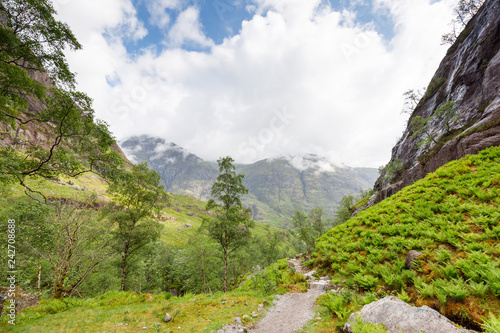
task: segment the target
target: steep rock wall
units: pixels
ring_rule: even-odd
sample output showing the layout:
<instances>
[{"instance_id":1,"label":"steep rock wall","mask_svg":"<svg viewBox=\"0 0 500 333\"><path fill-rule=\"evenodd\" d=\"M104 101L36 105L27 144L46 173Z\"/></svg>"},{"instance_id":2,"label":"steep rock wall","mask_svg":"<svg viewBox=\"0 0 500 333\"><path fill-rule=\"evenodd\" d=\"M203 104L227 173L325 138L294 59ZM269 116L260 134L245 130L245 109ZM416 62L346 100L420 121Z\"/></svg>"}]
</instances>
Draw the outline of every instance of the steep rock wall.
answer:
<instances>
[{"instance_id":1,"label":"steep rock wall","mask_svg":"<svg viewBox=\"0 0 500 333\"><path fill-rule=\"evenodd\" d=\"M378 193L377 202L393 194L450 161L458 159L468 154L474 154L488 147L500 145L500 0L487 0L463 31L442 61L425 94L413 112L403 135L392 151L391 163L398 160L402 161L398 177L392 178L382 174L375 184L375 189ZM421 145L424 134L414 136L411 121L418 116L425 118L432 116L435 110L449 101L453 101L458 119L447 131L444 118L435 117L428 123L429 131L435 133L438 142L425 147Z\"/></svg>"}]
</instances>

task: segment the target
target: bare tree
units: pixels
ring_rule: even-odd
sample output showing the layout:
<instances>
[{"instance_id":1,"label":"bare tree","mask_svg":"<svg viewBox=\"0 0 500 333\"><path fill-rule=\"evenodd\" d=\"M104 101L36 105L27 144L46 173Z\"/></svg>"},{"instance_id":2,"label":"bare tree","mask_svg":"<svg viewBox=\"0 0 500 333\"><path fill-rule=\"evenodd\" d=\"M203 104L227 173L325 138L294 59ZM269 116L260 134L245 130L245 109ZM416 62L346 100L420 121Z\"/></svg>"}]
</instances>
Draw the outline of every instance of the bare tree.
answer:
<instances>
[{"instance_id":1,"label":"bare tree","mask_svg":"<svg viewBox=\"0 0 500 333\"><path fill-rule=\"evenodd\" d=\"M63 297L72 295L94 269L113 252L110 246L109 225L106 219L100 219L100 214L95 210L90 208L89 204L74 203L70 205L58 203L54 206L54 210L44 222L46 234L44 244L30 244L34 252L50 264L54 281L54 298L59 299Z\"/></svg>"}]
</instances>

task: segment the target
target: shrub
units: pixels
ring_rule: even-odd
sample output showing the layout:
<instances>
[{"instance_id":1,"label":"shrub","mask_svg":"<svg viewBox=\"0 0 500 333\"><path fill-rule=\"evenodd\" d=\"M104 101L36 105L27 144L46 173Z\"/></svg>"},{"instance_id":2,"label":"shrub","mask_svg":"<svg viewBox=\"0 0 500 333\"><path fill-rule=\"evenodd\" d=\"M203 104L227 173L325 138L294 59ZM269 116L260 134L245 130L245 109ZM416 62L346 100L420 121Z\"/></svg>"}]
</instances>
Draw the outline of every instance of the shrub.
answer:
<instances>
[{"instance_id":1,"label":"shrub","mask_svg":"<svg viewBox=\"0 0 500 333\"><path fill-rule=\"evenodd\" d=\"M367 274L357 273L356 275L355 273L353 280L355 284L362 288L366 290L373 290L376 286L379 280L375 277L369 274Z\"/></svg>"},{"instance_id":2,"label":"shrub","mask_svg":"<svg viewBox=\"0 0 500 333\"><path fill-rule=\"evenodd\" d=\"M494 315L490 312L488 318L484 319L483 323L481 324L482 330L483 328L485 332L490 333L500 333L500 322L499 318Z\"/></svg>"}]
</instances>

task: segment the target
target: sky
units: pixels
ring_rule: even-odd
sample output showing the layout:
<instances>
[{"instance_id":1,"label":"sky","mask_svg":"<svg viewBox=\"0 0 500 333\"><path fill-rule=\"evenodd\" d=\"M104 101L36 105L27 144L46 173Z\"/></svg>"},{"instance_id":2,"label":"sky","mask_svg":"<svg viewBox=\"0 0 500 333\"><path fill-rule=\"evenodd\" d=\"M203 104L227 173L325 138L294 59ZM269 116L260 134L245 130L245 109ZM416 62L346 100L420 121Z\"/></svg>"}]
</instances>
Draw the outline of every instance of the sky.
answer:
<instances>
[{"instance_id":1,"label":"sky","mask_svg":"<svg viewBox=\"0 0 500 333\"><path fill-rule=\"evenodd\" d=\"M204 159L213 161L222 156L231 156L239 163L251 163L261 159L289 155L316 154L336 163L357 167L379 167L389 161L392 148L405 129L407 116L401 115L404 91L427 86L448 48L440 44L441 35L449 31L452 12L457 0L88 0L53 0L59 19L69 24L84 50L66 52L70 67L77 74L78 88L93 98L96 116L107 122L118 140L144 134L161 137L182 147Z\"/></svg>"}]
</instances>

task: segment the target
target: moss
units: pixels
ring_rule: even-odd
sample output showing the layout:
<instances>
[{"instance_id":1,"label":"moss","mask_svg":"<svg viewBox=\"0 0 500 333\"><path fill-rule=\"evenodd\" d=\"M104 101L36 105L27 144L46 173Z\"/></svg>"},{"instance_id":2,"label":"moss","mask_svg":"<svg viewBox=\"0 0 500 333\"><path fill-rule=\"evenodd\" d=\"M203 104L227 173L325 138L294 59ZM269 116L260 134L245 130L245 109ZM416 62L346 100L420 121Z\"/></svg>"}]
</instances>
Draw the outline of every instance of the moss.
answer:
<instances>
[{"instance_id":1,"label":"moss","mask_svg":"<svg viewBox=\"0 0 500 333\"><path fill-rule=\"evenodd\" d=\"M417 106L417 108L423 105L432 97L437 93L446 80L445 79L440 77L435 77L437 78L433 78L429 84L425 93L421 100L419 102Z\"/></svg>"}]
</instances>

